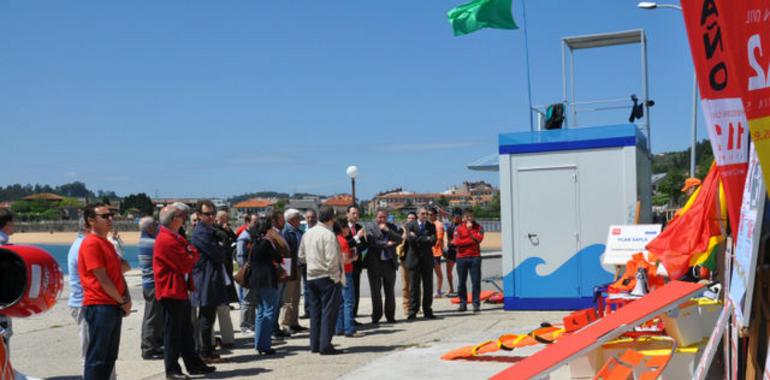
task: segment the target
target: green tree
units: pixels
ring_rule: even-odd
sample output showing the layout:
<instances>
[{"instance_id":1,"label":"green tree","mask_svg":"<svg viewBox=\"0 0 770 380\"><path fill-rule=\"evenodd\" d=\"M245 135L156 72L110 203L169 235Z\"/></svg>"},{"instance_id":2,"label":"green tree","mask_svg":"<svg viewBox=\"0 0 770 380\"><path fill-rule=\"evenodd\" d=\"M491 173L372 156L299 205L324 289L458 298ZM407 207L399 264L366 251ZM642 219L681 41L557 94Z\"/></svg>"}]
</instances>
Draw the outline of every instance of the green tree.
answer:
<instances>
[{"instance_id":1,"label":"green tree","mask_svg":"<svg viewBox=\"0 0 770 380\"><path fill-rule=\"evenodd\" d=\"M658 187L658 193L668 195L677 205L682 194L681 189L684 183L685 177L682 171L673 169L668 172L666 176L661 182Z\"/></svg>"},{"instance_id":2,"label":"green tree","mask_svg":"<svg viewBox=\"0 0 770 380\"><path fill-rule=\"evenodd\" d=\"M449 200L443 195L441 195L437 201L437 204L443 208L446 208L449 204Z\"/></svg>"},{"instance_id":3,"label":"green tree","mask_svg":"<svg viewBox=\"0 0 770 380\"><path fill-rule=\"evenodd\" d=\"M120 212L123 213L130 209L138 209L141 215L152 215L154 210L151 198L147 194L143 193L139 193L137 194L132 194L127 196L121 201L120 206Z\"/></svg>"}]
</instances>

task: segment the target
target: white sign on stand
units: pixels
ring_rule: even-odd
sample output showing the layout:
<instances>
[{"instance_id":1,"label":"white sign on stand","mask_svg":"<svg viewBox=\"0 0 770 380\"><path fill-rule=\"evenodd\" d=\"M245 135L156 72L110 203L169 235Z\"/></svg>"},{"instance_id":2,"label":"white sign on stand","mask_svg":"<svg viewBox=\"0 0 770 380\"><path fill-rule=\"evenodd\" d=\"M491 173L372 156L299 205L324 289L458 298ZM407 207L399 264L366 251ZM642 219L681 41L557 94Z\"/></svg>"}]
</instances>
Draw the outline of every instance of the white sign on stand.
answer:
<instances>
[{"instance_id":1,"label":"white sign on stand","mask_svg":"<svg viewBox=\"0 0 770 380\"><path fill-rule=\"evenodd\" d=\"M728 294L734 306L738 326L749 327L751 307L756 270L759 239L761 234L766 194L762 171L752 142L750 152L749 167L744 188L739 225L735 235L735 242L734 257L729 284Z\"/></svg>"},{"instance_id":2,"label":"white sign on stand","mask_svg":"<svg viewBox=\"0 0 770 380\"><path fill-rule=\"evenodd\" d=\"M606 248L602 260L603 264L610 265L625 265L635 253L644 252L646 258L647 256L646 245L660 234L662 225L658 224L648 224L644 225L614 225L609 228Z\"/></svg>"}]
</instances>

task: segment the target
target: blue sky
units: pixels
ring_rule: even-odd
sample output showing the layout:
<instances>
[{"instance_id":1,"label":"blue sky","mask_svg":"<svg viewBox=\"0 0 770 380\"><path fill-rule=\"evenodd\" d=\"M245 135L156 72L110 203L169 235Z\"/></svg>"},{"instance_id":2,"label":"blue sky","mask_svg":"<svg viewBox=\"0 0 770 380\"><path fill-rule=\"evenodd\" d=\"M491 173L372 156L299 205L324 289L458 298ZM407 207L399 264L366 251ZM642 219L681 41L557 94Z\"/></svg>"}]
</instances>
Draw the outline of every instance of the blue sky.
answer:
<instances>
[{"instance_id":1,"label":"blue sky","mask_svg":"<svg viewBox=\"0 0 770 380\"><path fill-rule=\"evenodd\" d=\"M122 195L139 192L163 196L227 196L260 190L329 193L349 191L346 165L359 165L358 194L368 197L381 190L401 186L414 191L437 191L467 179L498 182L496 174L467 171L465 164L497 150L497 134L529 130L523 31L485 30L454 38L445 13L462 1L239 1L51 1L7 1L0 4L0 134L6 158L0 184L35 183L56 185L78 179L93 189L115 190ZM668 9L640 11L633 0L591 1L530 0L526 3L534 105L561 101L561 36L643 28L647 31L651 96L656 102L651 118L653 152L686 149L690 136L692 65L681 14ZM576 60L578 99L619 98L640 92L638 46L577 52ZM627 111L580 119L588 123L617 124L627 119ZM514 0L514 18L523 25L521 0Z\"/></svg>"}]
</instances>

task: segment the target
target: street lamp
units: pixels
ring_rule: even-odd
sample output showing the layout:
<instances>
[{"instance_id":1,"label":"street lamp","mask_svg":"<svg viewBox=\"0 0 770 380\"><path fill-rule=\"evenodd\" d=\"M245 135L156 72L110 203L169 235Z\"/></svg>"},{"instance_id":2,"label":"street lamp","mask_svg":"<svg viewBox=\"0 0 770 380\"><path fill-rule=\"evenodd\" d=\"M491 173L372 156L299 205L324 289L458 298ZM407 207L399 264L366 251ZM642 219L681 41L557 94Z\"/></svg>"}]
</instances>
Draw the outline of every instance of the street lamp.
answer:
<instances>
[{"instance_id":1,"label":"street lamp","mask_svg":"<svg viewBox=\"0 0 770 380\"><path fill-rule=\"evenodd\" d=\"M694 72L693 78L692 101L692 137L690 163L690 177L695 177L695 172L697 137L697 113L698 91L697 76ZM653 2L641 2L637 4L640 9L653 10L657 8L667 8L682 11L681 6L673 4L660 4Z\"/></svg>"},{"instance_id":2,"label":"street lamp","mask_svg":"<svg viewBox=\"0 0 770 380\"><path fill-rule=\"evenodd\" d=\"M639 8L650 10L658 8L665 8L676 9L681 11L682 10L681 6L673 4L660 4L653 2L641 2L637 4Z\"/></svg>"},{"instance_id":3,"label":"street lamp","mask_svg":"<svg viewBox=\"0 0 770 380\"><path fill-rule=\"evenodd\" d=\"M354 165L352 165L347 167L346 171L347 177L348 175L351 179L352 191L352 205L354 206L356 205L355 184L355 178L357 177L358 173L358 167Z\"/></svg>"}]
</instances>

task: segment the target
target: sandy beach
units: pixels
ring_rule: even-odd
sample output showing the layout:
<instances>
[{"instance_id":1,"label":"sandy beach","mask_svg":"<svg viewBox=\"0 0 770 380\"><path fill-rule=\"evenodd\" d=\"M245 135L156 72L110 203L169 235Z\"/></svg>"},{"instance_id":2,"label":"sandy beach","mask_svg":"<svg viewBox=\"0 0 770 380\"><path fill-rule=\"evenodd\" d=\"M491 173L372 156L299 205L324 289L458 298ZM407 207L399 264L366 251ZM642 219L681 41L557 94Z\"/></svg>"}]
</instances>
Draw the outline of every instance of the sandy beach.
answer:
<instances>
[{"instance_id":1,"label":"sandy beach","mask_svg":"<svg viewBox=\"0 0 770 380\"><path fill-rule=\"evenodd\" d=\"M11 237L11 241L16 244L61 244L65 245L70 244L76 239L76 232L57 232L53 233L43 232L28 232L26 233L16 233ZM501 234L498 232L487 232L481 247L486 251L497 251L501 250ZM139 238L139 232L121 232L120 235L126 245L137 245Z\"/></svg>"},{"instance_id":2,"label":"sandy beach","mask_svg":"<svg viewBox=\"0 0 770 380\"><path fill-rule=\"evenodd\" d=\"M52 233L46 232L27 232L23 233L16 233L11 236L11 242L15 244L46 244L57 245L62 244L66 245L71 244L75 239L78 233L74 232L56 232ZM128 245L137 245L139 238L139 232L121 232L120 235L124 243Z\"/></svg>"}]
</instances>

